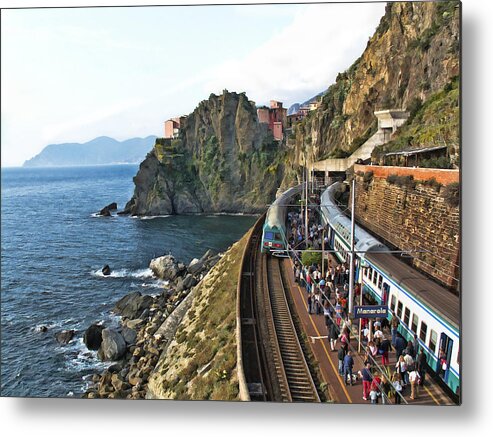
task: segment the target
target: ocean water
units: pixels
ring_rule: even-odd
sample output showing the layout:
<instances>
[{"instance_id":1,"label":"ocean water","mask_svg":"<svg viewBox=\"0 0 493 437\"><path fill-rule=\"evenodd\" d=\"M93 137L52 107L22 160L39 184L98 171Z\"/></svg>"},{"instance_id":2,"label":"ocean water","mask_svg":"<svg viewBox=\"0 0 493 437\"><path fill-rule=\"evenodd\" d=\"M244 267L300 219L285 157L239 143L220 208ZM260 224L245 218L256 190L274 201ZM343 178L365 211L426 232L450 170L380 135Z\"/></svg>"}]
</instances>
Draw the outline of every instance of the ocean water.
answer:
<instances>
[{"instance_id":1,"label":"ocean water","mask_svg":"<svg viewBox=\"0 0 493 437\"><path fill-rule=\"evenodd\" d=\"M130 292L138 290L145 294L158 294L164 285L154 278L148 267L151 258L170 253L185 263L209 250L222 251L243 235L257 218L250 216L225 216L219 215L148 217L139 219L127 217L95 217L95 212L115 200L121 210L133 193L132 177L137 173L137 165L95 167L34 169L14 168L1 170L1 395L6 396L57 397L78 396L84 391L89 375L105 368L109 364L98 362L94 352L88 351L82 341L83 332L91 323L103 321L107 324L116 324L118 319L109 312L116 301ZM53 337L58 331L76 329L76 337L67 345L59 345ZM113 270L111 277L104 277L100 270L107 263ZM46 333L38 331L41 326L49 327Z\"/></svg>"}]
</instances>

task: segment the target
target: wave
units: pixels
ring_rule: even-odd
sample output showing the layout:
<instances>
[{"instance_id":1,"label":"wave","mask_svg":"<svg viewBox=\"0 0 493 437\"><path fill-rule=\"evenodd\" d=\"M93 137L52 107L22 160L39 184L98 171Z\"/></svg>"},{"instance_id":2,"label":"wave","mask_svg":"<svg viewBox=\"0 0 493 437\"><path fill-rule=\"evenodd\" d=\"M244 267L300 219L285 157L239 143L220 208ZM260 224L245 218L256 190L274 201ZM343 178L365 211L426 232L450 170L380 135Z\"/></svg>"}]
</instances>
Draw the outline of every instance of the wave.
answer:
<instances>
[{"instance_id":1,"label":"wave","mask_svg":"<svg viewBox=\"0 0 493 437\"><path fill-rule=\"evenodd\" d=\"M171 217L171 215L155 215L153 216L143 216L135 217L143 220L150 220L158 218L164 218Z\"/></svg>"},{"instance_id":2,"label":"wave","mask_svg":"<svg viewBox=\"0 0 493 437\"><path fill-rule=\"evenodd\" d=\"M98 277L107 278L133 278L142 279L153 278L154 275L151 269L147 268L134 271L129 270L124 268L124 269L111 270L111 272L109 275L105 275L102 273L102 269L91 271L91 275Z\"/></svg>"},{"instance_id":3,"label":"wave","mask_svg":"<svg viewBox=\"0 0 493 437\"><path fill-rule=\"evenodd\" d=\"M118 218L119 216L115 214L114 216L113 214L110 216L103 216L98 213L91 213L90 216L92 218Z\"/></svg>"}]
</instances>

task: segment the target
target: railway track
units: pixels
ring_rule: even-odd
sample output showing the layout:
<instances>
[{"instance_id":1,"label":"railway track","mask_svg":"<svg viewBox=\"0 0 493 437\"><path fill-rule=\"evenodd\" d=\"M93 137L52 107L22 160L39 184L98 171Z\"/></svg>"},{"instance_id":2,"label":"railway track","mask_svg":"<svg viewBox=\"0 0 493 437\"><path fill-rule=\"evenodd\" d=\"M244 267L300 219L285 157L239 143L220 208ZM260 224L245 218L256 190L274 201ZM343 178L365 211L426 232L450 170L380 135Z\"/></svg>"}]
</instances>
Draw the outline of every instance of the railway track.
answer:
<instances>
[{"instance_id":1,"label":"railway track","mask_svg":"<svg viewBox=\"0 0 493 437\"><path fill-rule=\"evenodd\" d=\"M275 366L283 402L321 402L310 372L293 323L286 297L285 287L279 259L264 255L260 258L264 264L263 275L265 284L268 292L264 294L265 306L268 310L268 319Z\"/></svg>"},{"instance_id":2,"label":"railway track","mask_svg":"<svg viewBox=\"0 0 493 437\"><path fill-rule=\"evenodd\" d=\"M260 253L261 234L264 217L263 215L255 225L243 256L239 285L239 309L241 328L241 360L249 399L255 401L304 402L321 402L304 355L292 319L285 293L285 283L279 259Z\"/></svg>"}]
</instances>

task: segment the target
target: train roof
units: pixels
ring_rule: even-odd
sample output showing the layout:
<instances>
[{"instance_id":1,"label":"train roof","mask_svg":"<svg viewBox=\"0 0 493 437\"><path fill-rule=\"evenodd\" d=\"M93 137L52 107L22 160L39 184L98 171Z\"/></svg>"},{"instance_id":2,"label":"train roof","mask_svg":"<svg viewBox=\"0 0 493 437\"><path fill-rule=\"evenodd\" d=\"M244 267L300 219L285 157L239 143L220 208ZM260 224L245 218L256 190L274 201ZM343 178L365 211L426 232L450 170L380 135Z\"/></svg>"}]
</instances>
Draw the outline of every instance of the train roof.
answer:
<instances>
[{"instance_id":1,"label":"train roof","mask_svg":"<svg viewBox=\"0 0 493 437\"><path fill-rule=\"evenodd\" d=\"M366 259L377 267L385 271L386 275L400 286L404 288L411 294L430 307L457 329L459 328L460 312L460 304L458 296L425 276L390 253L368 253Z\"/></svg>"},{"instance_id":2,"label":"train roof","mask_svg":"<svg viewBox=\"0 0 493 437\"><path fill-rule=\"evenodd\" d=\"M460 314L460 308L459 297L403 262L391 253L388 248L358 225L355 224L355 251L372 251L358 254L382 270L395 282L421 301L429 306L454 327L458 329ZM321 196L321 208L326 218L335 228L342 227L350 230L351 221L341 210L334 198L334 194L340 187L340 181L330 186ZM349 241L351 236L342 235Z\"/></svg>"},{"instance_id":3,"label":"train roof","mask_svg":"<svg viewBox=\"0 0 493 437\"><path fill-rule=\"evenodd\" d=\"M321 209L326 219L334 228L348 243L350 242L351 228L351 220L342 211L334 197L335 193L343 183L337 182L329 187L321 196ZM365 258L365 252L369 250L376 251L387 251L390 249L358 225L355 225L355 251L362 254L360 255Z\"/></svg>"},{"instance_id":4,"label":"train roof","mask_svg":"<svg viewBox=\"0 0 493 437\"><path fill-rule=\"evenodd\" d=\"M290 203L292 201L292 197L301 192L304 185L300 184L287 190L277 197L267 211L265 225L272 227L276 227L280 229L285 227L286 213L286 208Z\"/></svg>"}]
</instances>

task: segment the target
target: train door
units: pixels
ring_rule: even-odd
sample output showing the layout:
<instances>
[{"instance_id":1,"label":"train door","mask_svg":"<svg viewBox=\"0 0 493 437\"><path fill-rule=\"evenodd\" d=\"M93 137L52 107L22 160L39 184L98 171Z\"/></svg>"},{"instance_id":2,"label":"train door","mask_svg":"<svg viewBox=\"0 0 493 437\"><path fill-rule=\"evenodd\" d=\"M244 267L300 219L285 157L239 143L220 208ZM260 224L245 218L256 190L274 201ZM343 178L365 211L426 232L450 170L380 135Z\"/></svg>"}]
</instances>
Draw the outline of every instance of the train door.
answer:
<instances>
[{"instance_id":1,"label":"train door","mask_svg":"<svg viewBox=\"0 0 493 437\"><path fill-rule=\"evenodd\" d=\"M387 305L388 303L388 298L390 290L390 286L385 282L383 283L382 292L382 305Z\"/></svg>"},{"instance_id":2,"label":"train door","mask_svg":"<svg viewBox=\"0 0 493 437\"><path fill-rule=\"evenodd\" d=\"M330 231L329 241L330 249L334 249L335 232L333 228L329 227Z\"/></svg>"},{"instance_id":3,"label":"train door","mask_svg":"<svg viewBox=\"0 0 493 437\"><path fill-rule=\"evenodd\" d=\"M445 333L442 333L440 338L439 349L439 358L437 366L437 373L442 380L447 384L449 374L451 359L453 344L453 340L448 337Z\"/></svg>"}]
</instances>

